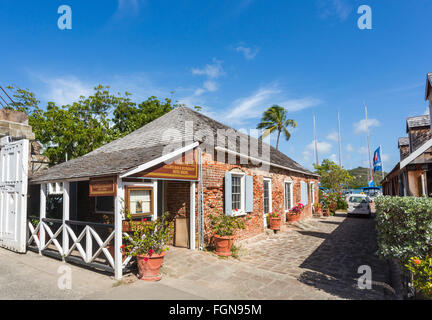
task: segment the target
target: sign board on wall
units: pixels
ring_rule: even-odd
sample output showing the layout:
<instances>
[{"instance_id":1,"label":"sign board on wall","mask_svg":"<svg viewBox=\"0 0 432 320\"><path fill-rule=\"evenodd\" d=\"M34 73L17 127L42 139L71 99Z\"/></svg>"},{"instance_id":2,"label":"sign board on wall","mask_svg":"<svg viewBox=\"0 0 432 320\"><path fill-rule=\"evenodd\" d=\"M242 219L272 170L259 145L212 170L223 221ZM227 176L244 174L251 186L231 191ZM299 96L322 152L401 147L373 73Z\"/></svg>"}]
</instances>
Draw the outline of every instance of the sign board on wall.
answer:
<instances>
[{"instance_id":1,"label":"sign board on wall","mask_svg":"<svg viewBox=\"0 0 432 320\"><path fill-rule=\"evenodd\" d=\"M160 164L139 173L137 176L142 177L166 179L187 180L198 180L198 165L196 160L197 156L196 152L189 152L189 153L178 158L167 164L165 163Z\"/></svg>"},{"instance_id":2,"label":"sign board on wall","mask_svg":"<svg viewBox=\"0 0 432 320\"><path fill-rule=\"evenodd\" d=\"M116 196L117 190L117 188L116 177L114 176L111 177L93 178L90 179L89 184L89 196Z\"/></svg>"}]
</instances>

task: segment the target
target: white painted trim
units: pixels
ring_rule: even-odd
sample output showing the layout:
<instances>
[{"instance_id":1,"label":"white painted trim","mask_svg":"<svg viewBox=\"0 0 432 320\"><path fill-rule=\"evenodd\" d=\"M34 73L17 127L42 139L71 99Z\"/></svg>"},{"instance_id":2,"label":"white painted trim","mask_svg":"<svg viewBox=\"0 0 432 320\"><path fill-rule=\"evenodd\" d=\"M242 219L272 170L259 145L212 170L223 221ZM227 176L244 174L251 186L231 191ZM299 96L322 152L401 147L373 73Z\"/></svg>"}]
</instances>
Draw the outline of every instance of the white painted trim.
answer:
<instances>
[{"instance_id":1,"label":"white painted trim","mask_svg":"<svg viewBox=\"0 0 432 320\"><path fill-rule=\"evenodd\" d=\"M426 142L423 145L413 152L406 158L400 162L400 169L404 168L406 166L413 161L419 156L432 146L432 139L431 139Z\"/></svg>"},{"instance_id":2,"label":"white painted trim","mask_svg":"<svg viewBox=\"0 0 432 320\"><path fill-rule=\"evenodd\" d=\"M123 184L121 180L117 176L117 194L114 198L114 233L115 231L114 240L114 267L115 279L120 280L122 277L123 268L122 265L122 256L120 248L122 244L122 222L125 217L122 216L123 206L123 201L121 201L121 197L124 193Z\"/></svg>"},{"instance_id":3,"label":"white painted trim","mask_svg":"<svg viewBox=\"0 0 432 320\"><path fill-rule=\"evenodd\" d=\"M272 211L272 179L267 177L264 177L264 181L268 181L269 183L269 212L267 213L271 213ZM263 206L264 204L264 183L263 185ZM265 211L264 214L266 214Z\"/></svg>"},{"instance_id":4,"label":"white painted trim","mask_svg":"<svg viewBox=\"0 0 432 320\"><path fill-rule=\"evenodd\" d=\"M284 209L285 213L288 212L292 208L286 209L286 184L289 184L290 192L290 203L291 207L294 206L293 195L293 187L294 181L291 179L286 179L284 182Z\"/></svg>"},{"instance_id":5,"label":"white painted trim","mask_svg":"<svg viewBox=\"0 0 432 320\"><path fill-rule=\"evenodd\" d=\"M121 175L120 174L120 178L128 177L129 176L136 173L143 171L156 165L169 160L177 156L198 146L200 142L196 142L194 143L189 145L162 156L153 160L143 164Z\"/></svg>"},{"instance_id":6,"label":"white painted trim","mask_svg":"<svg viewBox=\"0 0 432 320\"><path fill-rule=\"evenodd\" d=\"M283 166L278 165L264 160L245 155L228 149L221 147L217 146L214 148L218 151L222 151L236 155L257 162L261 162L261 163L284 169L290 171L299 173L307 175L319 177L319 175L312 173L308 173Z\"/></svg>"},{"instance_id":7,"label":"white painted trim","mask_svg":"<svg viewBox=\"0 0 432 320\"><path fill-rule=\"evenodd\" d=\"M47 185L45 184L41 184L40 187L40 215L39 226L40 231L39 234L40 240L39 238L40 243L39 250L39 254L41 254L41 250L45 245L45 240L46 242L45 236L45 232L43 226L42 220L47 217L46 216L46 195Z\"/></svg>"},{"instance_id":8,"label":"white painted trim","mask_svg":"<svg viewBox=\"0 0 432 320\"><path fill-rule=\"evenodd\" d=\"M190 214L189 218L190 226L190 235L189 233L190 239L190 248L191 250L195 250L196 235L195 218L195 207L196 209L195 200L195 190L196 192L195 182L190 182Z\"/></svg>"},{"instance_id":9,"label":"white painted trim","mask_svg":"<svg viewBox=\"0 0 432 320\"><path fill-rule=\"evenodd\" d=\"M158 196L158 191L157 180L153 180L153 185L152 183L153 190L152 195L153 193L153 215L152 220L155 221L157 220L158 216L158 200L157 202Z\"/></svg>"},{"instance_id":10,"label":"white painted trim","mask_svg":"<svg viewBox=\"0 0 432 320\"><path fill-rule=\"evenodd\" d=\"M63 184L63 213L62 218L63 222L63 226L66 225L66 220L69 220L70 210L70 185L68 181L64 181ZM65 253L69 251L69 236L65 229L62 233L63 239L63 252Z\"/></svg>"},{"instance_id":11,"label":"white painted trim","mask_svg":"<svg viewBox=\"0 0 432 320\"><path fill-rule=\"evenodd\" d=\"M241 187L240 194L241 198L240 203L240 209L236 214L232 209L232 216L243 216L247 214L245 210L246 204L246 185L245 181L246 173L242 172L231 171L231 180L233 176L241 177L240 178L240 189ZM232 195L232 191L231 189L231 193Z\"/></svg>"}]
</instances>

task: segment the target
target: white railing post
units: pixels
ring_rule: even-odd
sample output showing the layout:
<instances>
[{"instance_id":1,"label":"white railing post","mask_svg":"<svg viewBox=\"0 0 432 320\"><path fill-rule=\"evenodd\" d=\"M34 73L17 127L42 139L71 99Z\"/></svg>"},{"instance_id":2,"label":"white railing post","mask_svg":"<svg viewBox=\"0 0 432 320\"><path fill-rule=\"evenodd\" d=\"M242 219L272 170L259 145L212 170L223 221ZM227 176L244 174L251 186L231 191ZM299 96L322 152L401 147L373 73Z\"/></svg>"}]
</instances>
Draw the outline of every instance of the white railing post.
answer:
<instances>
[{"instance_id":1,"label":"white railing post","mask_svg":"<svg viewBox=\"0 0 432 320\"><path fill-rule=\"evenodd\" d=\"M43 226L43 219L46 218L46 193L47 185L45 184L41 184L40 187L40 212L39 219L40 217L39 224L39 240L40 244L39 249L39 254L41 254L41 250L44 248L45 244L45 230Z\"/></svg>"},{"instance_id":2,"label":"white railing post","mask_svg":"<svg viewBox=\"0 0 432 320\"><path fill-rule=\"evenodd\" d=\"M115 279L120 280L122 277L122 256L121 252L122 238L122 203L121 199L123 192L123 188L122 184L121 179L117 177L117 190L116 195L114 198L114 233L115 231L114 240L114 267Z\"/></svg>"},{"instance_id":3,"label":"white railing post","mask_svg":"<svg viewBox=\"0 0 432 320\"><path fill-rule=\"evenodd\" d=\"M92 236L90 231L90 227L87 225L85 229L86 235L86 262L89 263L91 262L92 257L93 253L92 240Z\"/></svg>"},{"instance_id":4,"label":"white railing post","mask_svg":"<svg viewBox=\"0 0 432 320\"><path fill-rule=\"evenodd\" d=\"M69 188L69 182L67 181L63 181L63 208L62 225L63 229L62 231L63 241L62 240L63 247L63 253L65 254L68 252L69 248L69 238L67 230L65 226L66 226L66 220L69 220L69 208L70 200L69 195L70 197Z\"/></svg>"},{"instance_id":5,"label":"white railing post","mask_svg":"<svg viewBox=\"0 0 432 320\"><path fill-rule=\"evenodd\" d=\"M195 250L196 233L195 222L195 182L193 181L191 182L190 183L190 215L189 219L190 225L190 248L191 250Z\"/></svg>"}]
</instances>

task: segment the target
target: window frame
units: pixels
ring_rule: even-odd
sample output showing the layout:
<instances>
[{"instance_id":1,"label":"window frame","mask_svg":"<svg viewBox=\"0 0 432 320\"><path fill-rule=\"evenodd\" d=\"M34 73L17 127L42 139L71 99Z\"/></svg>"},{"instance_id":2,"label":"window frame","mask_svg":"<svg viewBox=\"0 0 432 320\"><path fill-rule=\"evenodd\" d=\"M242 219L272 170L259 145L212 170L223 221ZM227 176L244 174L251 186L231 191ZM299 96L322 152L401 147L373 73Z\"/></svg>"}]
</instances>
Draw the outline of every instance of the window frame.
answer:
<instances>
[{"instance_id":1,"label":"window frame","mask_svg":"<svg viewBox=\"0 0 432 320\"><path fill-rule=\"evenodd\" d=\"M309 183L310 187L310 202L312 206L315 202L315 184L314 182L311 182Z\"/></svg>"},{"instance_id":2,"label":"window frame","mask_svg":"<svg viewBox=\"0 0 432 320\"><path fill-rule=\"evenodd\" d=\"M153 205L154 200L153 198L154 192L154 188L149 186L125 186L125 199L126 197L125 205L125 209L129 211L130 205L130 195L131 191L149 191L150 193L150 212L148 212L140 214L134 214L130 213L133 218L144 217L151 217L153 220L154 212L154 203Z\"/></svg>"},{"instance_id":3,"label":"window frame","mask_svg":"<svg viewBox=\"0 0 432 320\"><path fill-rule=\"evenodd\" d=\"M267 177L264 177L263 182L263 210L264 214L267 214L272 212L272 179ZM269 210L267 213L265 210L265 194L264 187L266 182L270 183L269 184L269 198L268 196L269 204Z\"/></svg>"},{"instance_id":4,"label":"window frame","mask_svg":"<svg viewBox=\"0 0 432 320\"><path fill-rule=\"evenodd\" d=\"M285 212L289 212L294 205L293 192L293 188L294 182L291 180L285 180L284 183L284 208ZM290 191L290 202L291 208L286 208L287 201L286 196L286 191L287 185L289 185Z\"/></svg>"},{"instance_id":5,"label":"window frame","mask_svg":"<svg viewBox=\"0 0 432 320\"><path fill-rule=\"evenodd\" d=\"M240 216L248 214L245 212L246 205L245 180L246 174L244 173L231 172L231 191L230 189L231 195L231 211L233 216ZM233 177L240 178L240 207L236 213L235 209L233 207L233 194L232 190L233 186Z\"/></svg>"}]
</instances>

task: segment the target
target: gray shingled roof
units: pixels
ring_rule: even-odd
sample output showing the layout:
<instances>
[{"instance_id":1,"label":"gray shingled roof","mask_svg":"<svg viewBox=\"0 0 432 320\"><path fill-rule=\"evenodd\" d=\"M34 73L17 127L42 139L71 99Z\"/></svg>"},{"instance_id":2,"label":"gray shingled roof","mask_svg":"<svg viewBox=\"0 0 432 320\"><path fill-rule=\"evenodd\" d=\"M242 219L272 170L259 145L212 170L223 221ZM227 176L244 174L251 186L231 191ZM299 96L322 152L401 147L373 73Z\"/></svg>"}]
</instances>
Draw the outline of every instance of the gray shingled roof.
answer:
<instances>
[{"instance_id":1,"label":"gray shingled roof","mask_svg":"<svg viewBox=\"0 0 432 320\"><path fill-rule=\"evenodd\" d=\"M192 132L192 125L194 134L185 145L195 142L205 143L209 137L215 137L218 129L227 130L232 129L243 139L250 136L239 132L200 113L185 107L179 107L124 137L107 144L83 156L52 167L40 175L31 178L31 182L42 182L55 180L79 178L100 176L121 173L162 156L165 147L176 143L180 144L188 132ZM273 147L270 147L270 163L281 166L310 175L313 173ZM235 151L240 152L240 147L238 142ZM255 138L250 137L250 142L258 142ZM262 154L260 147L257 154Z\"/></svg>"},{"instance_id":2,"label":"gray shingled roof","mask_svg":"<svg viewBox=\"0 0 432 320\"><path fill-rule=\"evenodd\" d=\"M398 148L402 146L410 145L409 144L409 138L407 137L400 137L398 140Z\"/></svg>"},{"instance_id":3,"label":"gray shingled roof","mask_svg":"<svg viewBox=\"0 0 432 320\"><path fill-rule=\"evenodd\" d=\"M412 117L407 118L406 122L407 124L407 132L409 128L422 127L426 126L430 126L430 118L429 114L425 114L427 115L424 115Z\"/></svg>"}]
</instances>

